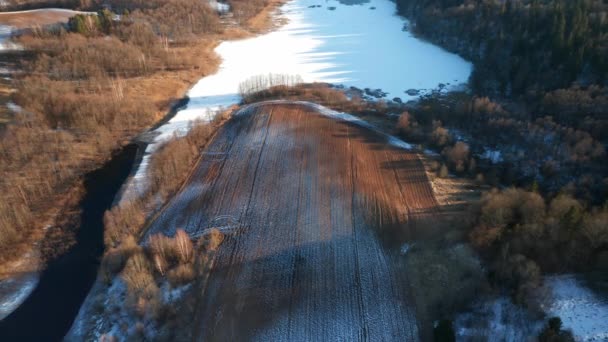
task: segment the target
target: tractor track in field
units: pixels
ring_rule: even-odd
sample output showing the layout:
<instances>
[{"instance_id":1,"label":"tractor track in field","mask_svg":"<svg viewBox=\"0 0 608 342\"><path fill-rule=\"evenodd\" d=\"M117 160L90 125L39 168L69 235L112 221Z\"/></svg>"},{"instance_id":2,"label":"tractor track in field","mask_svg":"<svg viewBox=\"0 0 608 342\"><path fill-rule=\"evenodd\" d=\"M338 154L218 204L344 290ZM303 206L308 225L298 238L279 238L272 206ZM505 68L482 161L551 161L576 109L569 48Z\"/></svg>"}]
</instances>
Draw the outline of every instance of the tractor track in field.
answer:
<instances>
[{"instance_id":1,"label":"tractor track in field","mask_svg":"<svg viewBox=\"0 0 608 342\"><path fill-rule=\"evenodd\" d=\"M178 227L195 236L225 220L227 236L216 257L196 319L195 335L197 340L212 341L236 340L283 341L327 340L337 341L372 340L419 340L427 323L417 320L407 273L400 261L399 249L402 244L413 241L439 209L422 163L415 152L394 146L388 137L368 127L323 114L316 105L302 103L270 102L244 107L227 122L208 146L187 185L172 200L149 227L146 236L161 232L171 236Z\"/></svg>"}]
</instances>

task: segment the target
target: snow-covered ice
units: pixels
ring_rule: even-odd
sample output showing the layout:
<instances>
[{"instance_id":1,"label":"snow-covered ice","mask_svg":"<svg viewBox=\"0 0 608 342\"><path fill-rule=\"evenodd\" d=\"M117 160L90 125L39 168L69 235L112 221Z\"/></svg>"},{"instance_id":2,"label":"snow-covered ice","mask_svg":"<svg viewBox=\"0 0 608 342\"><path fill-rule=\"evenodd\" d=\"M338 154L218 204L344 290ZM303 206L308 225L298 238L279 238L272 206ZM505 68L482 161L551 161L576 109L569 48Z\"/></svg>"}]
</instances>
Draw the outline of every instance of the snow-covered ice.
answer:
<instances>
[{"instance_id":1,"label":"snow-covered ice","mask_svg":"<svg viewBox=\"0 0 608 342\"><path fill-rule=\"evenodd\" d=\"M561 318L565 328L571 329L577 341L608 341L608 298L597 295L588 288L578 279L573 275L559 275L545 278L546 286L551 290L552 298L545 309L550 316L557 316Z\"/></svg>"},{"instance_id":2,"label":"snow-covered ice","mask_svg":"<svg viewBox=\"0 0 608 342\"><path fill-rule=\"evenodd\" d=\"M410 89L436 89L440 83L456 86L467 81L472 68L470 63L455 55L414 37L411 33L404 30L407 21L396 15L396 4L389 0L372 0L360 5L346 5L336 0L292 0L281 7L280 12L289 22L276 31L249 39L223 42L215 50L224 59L217 73L200 80L187 94L190 100L186 108L180 111L166 124L156 130L157 135L153 143L149 145L138 169L124 193L123 198L138 196L145 188L145 175L149 156L161 143L176 134L184 135L193 119L210 119L218 109L228 107L239 102L238 88L240 83L255 76L273 74L300 76L304 82L326 82L361 88L380 89L388 93L387 98L399 97L404 100L418 98L404 93ZM322 6L312 8L313 4Z\"/></svg>"},{"instance_id":3,"label":"snow-covered ice","mask_svg":"<svg viewBox=\"0 0 608 342\"><path fill-rule=\"evenodd\" d=\"M0 320L2 320L15 310L30 294L35 288L39 280L39 275L35 272L22 275L21 276L0 281Z\"/></svg>"}]
</instances>

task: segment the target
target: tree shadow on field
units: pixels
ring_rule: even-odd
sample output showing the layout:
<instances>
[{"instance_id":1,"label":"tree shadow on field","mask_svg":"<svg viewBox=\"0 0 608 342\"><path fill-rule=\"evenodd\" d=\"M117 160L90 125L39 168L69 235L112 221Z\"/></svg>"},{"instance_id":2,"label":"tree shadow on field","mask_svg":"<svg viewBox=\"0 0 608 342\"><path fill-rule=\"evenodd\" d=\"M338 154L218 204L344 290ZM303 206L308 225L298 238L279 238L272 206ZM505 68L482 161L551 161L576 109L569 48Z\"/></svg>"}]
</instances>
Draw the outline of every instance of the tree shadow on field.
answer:
<instances>
[{"instance_id":1,"label":"tree shadow on field","mask_svg":"<svg viewBox=\"0 0 608 342\"><path fill-rule=\"evenodd\" d=\"M348 255L357 251L351 236L328 241L319 241L304 244L263 257L234 262L230 251L238 241L226 241L211 276L198 320L202 325L195 327L195 335L200 340L218 341L235 340L286 340L290 339L307 340L356 340L363 336L409 340L418 327L410 316L407 282L402 281L371 287L369 281L361 279L356 267L363 272L380 267L373 258L365 260L363 265ZM383 278L401 277L392 272L394 267L390 264ZM344 254L344 258L335 258L338 251ZM390 312L391 319L385 319L386 309ZM383 304L391 305L388 309Z\"/></svg>"}]
</instances>

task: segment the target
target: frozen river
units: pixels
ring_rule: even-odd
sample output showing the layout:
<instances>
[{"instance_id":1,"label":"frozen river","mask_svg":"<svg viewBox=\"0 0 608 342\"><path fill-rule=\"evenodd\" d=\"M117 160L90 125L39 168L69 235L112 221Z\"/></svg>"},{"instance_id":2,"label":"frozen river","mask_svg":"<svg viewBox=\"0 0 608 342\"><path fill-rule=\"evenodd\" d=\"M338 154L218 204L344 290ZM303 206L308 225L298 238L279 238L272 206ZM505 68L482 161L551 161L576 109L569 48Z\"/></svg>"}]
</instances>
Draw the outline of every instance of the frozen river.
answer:
<instances>
[{"instance_id":1,"label":"frozen river","mask_svg":"<svg viewBox=\"0 0 608 342\"><path fill-rule=\"evenodd\" d=\"M160 142L171 137L175 132L182 133L186 131L189 123L195 118L209 118L218 108L227 107L240 101L238 90L240 83L254 76L274 74L299 75L304 82L326 82L361 88L380 89L388 94L387 99L398 97L405 101L416 98L405 93L408 89L435 89L441 83L451 86L466 83L473 66L458 56L417 38L404 29L409 22L396 15L396 4L389 0L292 0L281 7L280 15L287 19L287 24L273 32L248 39L224 42L215 49L223 60L218 72L199 81L188 93L190 100L187 106L166 124L157 130L160 134L155 141ZM142 190L147 161L146 155L125 198L138 194ZM146 152L152 152L158 144L151 144Z\"/></svg>"}]
</instances>

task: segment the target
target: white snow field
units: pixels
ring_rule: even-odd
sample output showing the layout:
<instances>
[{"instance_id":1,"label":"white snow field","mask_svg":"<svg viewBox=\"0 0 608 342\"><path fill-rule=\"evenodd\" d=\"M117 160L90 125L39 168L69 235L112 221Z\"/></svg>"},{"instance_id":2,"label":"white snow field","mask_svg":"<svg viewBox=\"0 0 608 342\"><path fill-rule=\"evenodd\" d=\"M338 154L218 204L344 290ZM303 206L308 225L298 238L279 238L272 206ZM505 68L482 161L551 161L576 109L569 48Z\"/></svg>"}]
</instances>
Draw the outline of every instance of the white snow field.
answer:
<instances>
[{"instance_id":1,"label":"white snow field","mask_svg":"<svg viewBox=\"0 0 608 342\"><path fill-rule=\"evenodd\" d=\"M552 293L552 299L545 309L550 316L559 316L562 320L564 328L571 329L577 341L608 341L608 298L599 296L593 292L583 284L573 275L562 275L560 276L547 277L545 280Z\"/></svg>"},{"instance_id":2,"label":"white snow field","mask_svg":"<svg viewBox=\"0 0 608 342\"><path fill-rule=\"evenodd\" d=\"M180 111L166 124L155 131L158 135L148 147L139 168L127 187L122 199L140 195L145 188L144 180L149 154L157 148L158 144L177 134L184 134L194 119L210 119L219 108L228 107L239 102L238 88L240 83L255 76L273 74L300 76L304 82L326 82L361 88L380 89L388 94L387 99L398 97L406 101L418 97L405 94L408 89L436 89L441 82L449 87L467 82L473 66L458 56L414 37L410 32L404 31L407 21L397 16L395 3L389 0L371 0L361 5L345 5L336 0L292 0L281 7L280 12L289 22L276 31L249 39L223 42L215 50L224 59L217 73L200 80L187 94L190 100L186 108Z\"/></svg>"}]
</instances>

